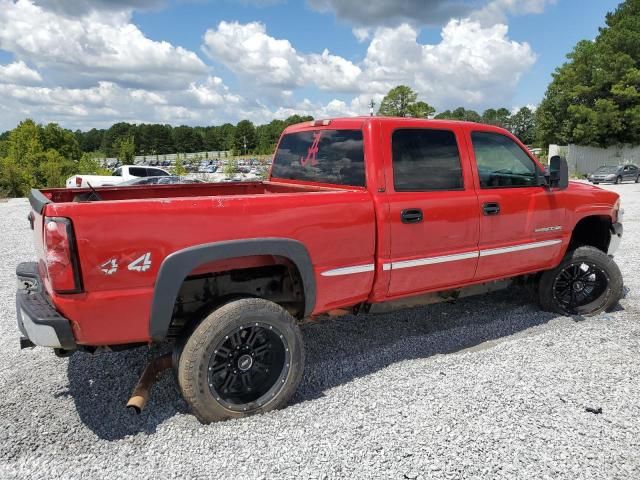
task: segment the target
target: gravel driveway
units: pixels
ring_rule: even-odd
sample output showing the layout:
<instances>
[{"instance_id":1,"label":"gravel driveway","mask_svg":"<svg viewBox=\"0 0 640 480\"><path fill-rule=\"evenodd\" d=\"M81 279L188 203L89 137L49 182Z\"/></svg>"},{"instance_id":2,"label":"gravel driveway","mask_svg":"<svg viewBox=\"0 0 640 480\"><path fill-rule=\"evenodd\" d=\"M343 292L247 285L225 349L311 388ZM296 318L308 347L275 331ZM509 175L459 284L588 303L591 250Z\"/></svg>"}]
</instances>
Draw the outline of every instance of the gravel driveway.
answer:
<instances>
[{"instance_id":1,"label":"gravel driveway","mask_svg":"<svg viewBox=\"0 0 640 480\"><path fill-rule=\"evenodd\" d=\"M123 407L150 352L146 348L94 356L78 353L67 359L58 359L47 349L19 350L14 310L15 264L33 259L33 248L27 220L28 204L24 199L0 203L0 428L0 478L308 478L549 478L640 479L640 262L640 185L605 186L622 194L625 211L625 234L618 258L626 283L626 297L615 312L589 319L561 317L540 311L525 290L515 290L382 316L343 317L339 320L303 327L308 354L307 370L291 407L261 416L203 426L190 414L168 372L154 388L150 405L140 416L133 416Z\"/></svg>"}]
</instances>

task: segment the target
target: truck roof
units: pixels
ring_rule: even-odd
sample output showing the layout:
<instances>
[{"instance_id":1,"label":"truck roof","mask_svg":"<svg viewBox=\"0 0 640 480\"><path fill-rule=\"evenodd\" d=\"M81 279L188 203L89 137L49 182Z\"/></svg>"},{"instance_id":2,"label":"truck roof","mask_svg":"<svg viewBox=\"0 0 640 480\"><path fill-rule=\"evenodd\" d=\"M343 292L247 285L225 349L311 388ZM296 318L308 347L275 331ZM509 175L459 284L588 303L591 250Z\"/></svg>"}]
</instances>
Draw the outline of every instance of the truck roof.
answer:
<instances>
[{"instance_id":1,"label":"truck roof","mask_svg":"<svg viewBox=\"0 0 640 480\"><path fill-rule=\"evenodd\" d=\"M331 126L338 129L361 128L367 123L374 121L385 123L391 123L400 121L421 124L427 124L431 126L439 126L464 125L466 124L494 128L502 130L501 128L474 122L456 120L415 118L408 117L366 116L357 116L355 117L344 117L321 119L312 120L292 125L286 128L284 132L288 133L303 130L310 128L324 126Z\"/></svg>"}]
</instances>

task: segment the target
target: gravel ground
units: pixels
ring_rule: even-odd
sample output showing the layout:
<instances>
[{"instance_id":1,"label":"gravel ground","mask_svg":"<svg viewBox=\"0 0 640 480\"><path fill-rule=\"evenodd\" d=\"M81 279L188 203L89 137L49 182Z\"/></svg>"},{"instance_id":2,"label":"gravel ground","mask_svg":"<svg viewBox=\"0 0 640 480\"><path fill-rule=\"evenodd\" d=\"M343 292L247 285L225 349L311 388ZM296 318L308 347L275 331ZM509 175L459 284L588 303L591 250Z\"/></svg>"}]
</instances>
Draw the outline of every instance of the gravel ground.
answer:
<instances>
[{"instance_id":1,"label":"gravel ground","mask_svg":"<svg viewBox=\"0 0 640 480\"><path fill-rule=\"evenodd\" d=\"M308 352L308 365L299 390L290 408L256 417L203 426L190 414L168 372L154 388L149 406L140 416L133 416L123 407L150 352L147 348L95 356L79 353L65 360L42 348L20 351L14 311L15 264L34 258L27 218L28 204L23 199L0 203L0 347L4 353L0 367L0 478L147 478L153 473L154 478L554 478L640 479L640 332L638 295L640 291L640 245L632 243L640 234L640 185L606 186L621 193L625 210L625 236L618 257L626 282L626 297L615 312L589 319L561 317L540 311L523 289L382 316L345 317L340 320L306 326L303 331Z\"/></svg>"}]
</instances>

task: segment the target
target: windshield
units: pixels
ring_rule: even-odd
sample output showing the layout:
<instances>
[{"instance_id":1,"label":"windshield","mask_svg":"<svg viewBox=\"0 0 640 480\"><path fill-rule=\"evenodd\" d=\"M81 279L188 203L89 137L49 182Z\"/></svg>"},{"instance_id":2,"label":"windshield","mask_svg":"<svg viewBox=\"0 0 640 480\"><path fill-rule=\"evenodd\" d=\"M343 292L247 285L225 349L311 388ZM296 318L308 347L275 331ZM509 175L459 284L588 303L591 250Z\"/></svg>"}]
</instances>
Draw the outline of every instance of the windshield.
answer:
<instances>
[{"instance_id":1,"label":"windshield","mask_svg":"<svg viewBox=\"0 0 640 480\"><path fill-rule=\"evenodd\" d=\"M617 172L619 167L615 166L600 166L596 171L596 173L615 173Z\"/></svg>"},{"instance_id":2,"label":"windshield","mask_svg":"<svg viewBox=\"0 0 640 480\"><path fill-rule=\"evenodd\" d=\"M283 137L274 156L272 171L272 177L315 182L356 186L365 186L364 154L363 149L363 138L361 130L318 130L300 132L288 134Z\"/></svg>"}]
</instances>

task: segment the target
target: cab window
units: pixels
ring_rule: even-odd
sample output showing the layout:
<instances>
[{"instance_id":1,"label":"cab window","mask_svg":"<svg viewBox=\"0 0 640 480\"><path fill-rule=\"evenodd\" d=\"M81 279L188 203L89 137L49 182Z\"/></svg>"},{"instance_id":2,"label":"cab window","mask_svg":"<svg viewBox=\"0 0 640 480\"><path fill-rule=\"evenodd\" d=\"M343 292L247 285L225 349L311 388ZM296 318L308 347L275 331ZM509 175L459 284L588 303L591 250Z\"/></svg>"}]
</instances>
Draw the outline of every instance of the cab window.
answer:
<instances>
[{"instance_id":1,"label":"cab window","mask_svg":"<svg viewBox=\"0 0 640 480\"><path fill-rule=\"evenodd\" d=\"M529 156L510 138L502 134L491 132L472 132L471 136L479 175L480 185L482 189L513 187L529 187L538 185L538 172L535 164Z\"/></svg>"},{"instance_id":2,"label":"cab window","mask_svg":"<svg viewBox=\"0 0 640 480\"><path fill-rule=\"evenodd\" d=\"M396 192L409 191L428 191L459 190L463 188L462 170L458 148L455 135L452 131L431 129L398 129L392 135L392 154L394 187Z\"/></svg>"}]
</instances>

